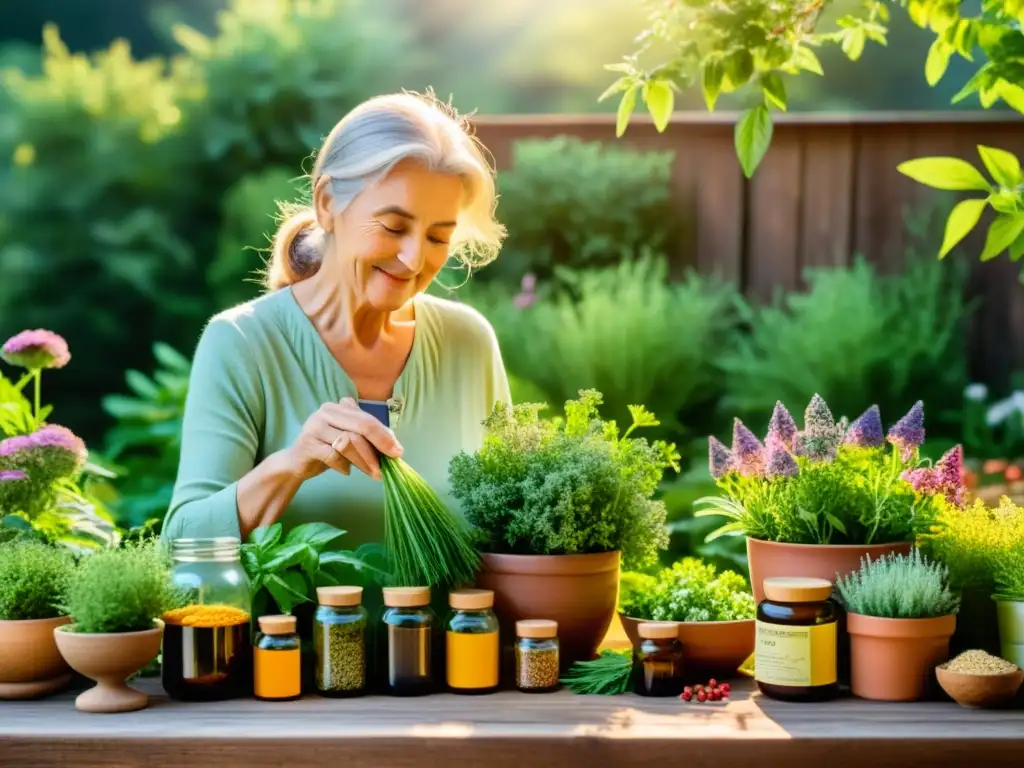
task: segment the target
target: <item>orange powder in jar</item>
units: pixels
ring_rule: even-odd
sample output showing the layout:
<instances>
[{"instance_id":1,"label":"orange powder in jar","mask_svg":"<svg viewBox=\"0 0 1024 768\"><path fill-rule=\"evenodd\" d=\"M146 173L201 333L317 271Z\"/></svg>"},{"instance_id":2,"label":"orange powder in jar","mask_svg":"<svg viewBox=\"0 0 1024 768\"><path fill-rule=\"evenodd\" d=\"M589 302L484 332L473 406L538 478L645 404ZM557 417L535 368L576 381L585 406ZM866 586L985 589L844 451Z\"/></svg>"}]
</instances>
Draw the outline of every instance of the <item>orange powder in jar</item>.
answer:
<instances>
[{"instance_id":1,"label":"orange powder in jar","mask_svg":"<svg viewBox=\"0 0 1024 768\"><path fill-rule=\"evenodd\" d=\"M207 628L232 626L249 622L250 618L247 612L231 606L214 604L208 605L192 605L165 612L161 618L167 624L191 627L202 627Z\"/></svg>"}]
</instances>

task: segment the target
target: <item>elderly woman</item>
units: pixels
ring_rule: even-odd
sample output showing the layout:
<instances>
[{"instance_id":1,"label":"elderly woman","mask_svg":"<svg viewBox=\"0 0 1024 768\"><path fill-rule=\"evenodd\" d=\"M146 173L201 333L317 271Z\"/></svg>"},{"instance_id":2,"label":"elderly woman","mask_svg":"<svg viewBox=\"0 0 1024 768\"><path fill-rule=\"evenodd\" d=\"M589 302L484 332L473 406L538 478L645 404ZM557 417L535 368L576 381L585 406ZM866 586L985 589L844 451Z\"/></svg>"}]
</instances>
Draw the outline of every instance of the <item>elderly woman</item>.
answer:
<instances>
[{"instance_id":1,"label":"elderly woman","mask_svg":"<svg viewBox=\"0 0 1024 768\"><path fill-rule=\"evenodd\" d=\"M494 174L480 147L453 110L430 99L406 93L373 98L357 107L335 126L320 151L312 177L312 206L285 221L275 237L264 296L217 314L205 327L197 346L185 410L179 473L163 532L164 538L228 536L245 537L258 526L324 521L347 530L346 546L383 540L383 496L377 452L406 459L443 496L448 492L447 467L452 455L481 446L484 420L497 400L509 401L508 383L493 330L481 315L465 306L423 293L451 256L476 265L495 256L505 232L495 218ZM356 401L370 401L391 410L389 429Z\"/></svg>"}]
</instances>

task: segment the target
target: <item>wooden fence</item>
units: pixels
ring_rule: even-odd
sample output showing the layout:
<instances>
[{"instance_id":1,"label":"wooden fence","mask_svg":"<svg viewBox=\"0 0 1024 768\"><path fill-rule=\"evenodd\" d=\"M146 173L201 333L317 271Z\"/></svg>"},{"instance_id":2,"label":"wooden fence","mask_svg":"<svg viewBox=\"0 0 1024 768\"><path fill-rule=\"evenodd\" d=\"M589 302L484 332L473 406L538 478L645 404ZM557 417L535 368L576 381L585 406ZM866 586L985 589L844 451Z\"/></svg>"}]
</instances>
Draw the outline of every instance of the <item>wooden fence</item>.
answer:
<instances>
[{"instance_id":1,"label":"wooden fence","mask_svg":"<svg viewBox=\"0 0 1024 768\"><path fill-rule=\"evenodd\" d=\"M667 130L659 135L647 117L635 117L622 140L614 137L614 117L603 115L486 116L475 119L476 133L491 152L499 170L512 165L514 141L571 134L584 140L618 141L637 148L674 151L672 182L677 209L684 221L693 223L670 255L676 273L689 264L706 273L716 272L736 282L751 297L767 301L777 289L790 290L801 287L804 267L849 264L859 253L885 273L900 270L910 241L904 213L928 202L934 192L897 172L896 166L906 159L935 155L958 156L978 165L977 144L1001 147L1024 157L1024 123L1013 114L988 112L952 113L869 113L857 115L782 115L776 124L771 148L751 181L744 179L735 156L733 140L734 115L676 114ZM980 229L950 258L970 259L973 268L965 291L982 299L965 340L973 379L1002 385L1014 369L1024 369L1024 286L1019 282L1020 266L1004 256L984 264L979 262L984 230Z\"/></svg>"}]
</instances>

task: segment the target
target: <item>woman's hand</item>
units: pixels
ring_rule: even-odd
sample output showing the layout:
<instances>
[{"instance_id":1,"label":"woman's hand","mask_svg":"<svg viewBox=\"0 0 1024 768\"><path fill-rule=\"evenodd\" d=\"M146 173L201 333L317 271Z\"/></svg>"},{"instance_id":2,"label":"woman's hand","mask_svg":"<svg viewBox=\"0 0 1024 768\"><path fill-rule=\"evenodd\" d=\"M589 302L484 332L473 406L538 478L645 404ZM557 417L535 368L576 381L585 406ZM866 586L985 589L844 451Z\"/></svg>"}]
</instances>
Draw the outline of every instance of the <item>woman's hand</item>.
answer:
<instances>
[{"instance_id":1,"label":"woman's hand","mask_svg":"<svg viewBox=\"0 0 1024 768\"><path fill-rule=\"evenodd\" d=\"M402 449L393 432L372 415L364 412L352 398L345 398L339 403L328 403L321 406L304 424L300 435L287 451L294 474L305 480L314 477L331 468L348 475L353 465L369 476L379 480L380 472L377 451L392 457L401 457Z\"/></svg>"}]
</instances>

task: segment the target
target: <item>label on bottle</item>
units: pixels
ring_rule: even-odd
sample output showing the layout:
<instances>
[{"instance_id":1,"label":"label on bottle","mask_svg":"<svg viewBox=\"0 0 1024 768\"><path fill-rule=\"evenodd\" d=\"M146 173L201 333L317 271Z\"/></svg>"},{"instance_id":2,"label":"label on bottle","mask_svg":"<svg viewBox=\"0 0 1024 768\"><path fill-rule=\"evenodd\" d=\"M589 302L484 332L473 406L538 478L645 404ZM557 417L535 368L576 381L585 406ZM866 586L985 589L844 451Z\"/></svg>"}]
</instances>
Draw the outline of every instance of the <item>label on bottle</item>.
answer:
<instances>
[{"instance_id":1,"label":"label on bottle","mask_svg":"<svg viewBox=\"0 0 1024 768\"><path fill-rule=\"evenodd\" d=\"M814 626L788 626L756 621L755 680L768 684L797 687L815 687L837 683L837 626L835 622Z\"/></svg>"},{"instance_id":2,"label":"label on bottle","mask_svg":"<svg viewBox=\"0 0 1024 768\"><path fill-rule=\"evenodd\" d=\"M499 675L499 632L473 634L447 631L447 684L453 688L474 690L491 688L498 685Z\"/></svg>"}]
</instances>

